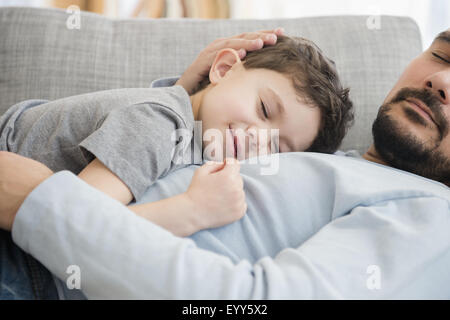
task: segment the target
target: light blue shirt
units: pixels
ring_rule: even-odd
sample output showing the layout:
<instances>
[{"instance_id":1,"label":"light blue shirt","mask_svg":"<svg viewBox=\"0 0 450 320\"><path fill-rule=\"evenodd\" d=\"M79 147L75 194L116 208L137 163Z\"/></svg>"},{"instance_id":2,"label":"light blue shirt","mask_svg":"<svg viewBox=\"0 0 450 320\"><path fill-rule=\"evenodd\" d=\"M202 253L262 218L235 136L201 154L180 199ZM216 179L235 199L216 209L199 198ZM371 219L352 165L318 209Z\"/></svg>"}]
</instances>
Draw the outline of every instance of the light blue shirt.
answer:
<instances>
[{"instance_id":1,"label":"light blue shirt","mask_svg":"<svg viewBox=\"0 0 450 320\"><path fill-rule=\"evenodd\" d=\"M279 157L279 171L272 175L261 175L260 166L243 161L241 167L248 209L244 219L218 229L201 231L189 238L179 238L160 227L135 215L120 203L91 187L68 171L59 172L40 184L27 198L17 214L12 231L13 239L18 245L41 261L50 271L63 280L68 278L67 267L74 264L81 269L81 288L89 299L123 298L128 299L335 299L450 298L450 190L442 184L405 172L356 158L312 153L285 153L269 157ZM143 201L152 201L185 191L197 166L191 166L172 173L155 183L144 196Z\"/></svg>"}]
</instances>

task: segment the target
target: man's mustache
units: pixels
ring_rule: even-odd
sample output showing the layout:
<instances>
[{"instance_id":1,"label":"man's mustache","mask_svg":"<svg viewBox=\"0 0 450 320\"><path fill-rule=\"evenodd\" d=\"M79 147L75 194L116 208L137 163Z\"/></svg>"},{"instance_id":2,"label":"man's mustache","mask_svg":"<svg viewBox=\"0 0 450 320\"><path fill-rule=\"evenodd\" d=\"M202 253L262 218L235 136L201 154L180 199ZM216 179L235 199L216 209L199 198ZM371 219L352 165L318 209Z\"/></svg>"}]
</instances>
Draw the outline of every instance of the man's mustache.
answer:
<instances>
[{"instance_id":1,"label":"man's mustache","mask_svg":"<svg viewBox=\"0 0 450 320\"><path fill-rule=\"evenodd\" d=\"M442 111L442 105L439 98L437 96L427 89L403 88L399 90L390 103L396 103L400 102L405 101L412 98L419 100L427 106L431 110L433 118L437 126L440 133L441 139L447 135L448 131L448 123Z\"/></svg>"}]
</instances>

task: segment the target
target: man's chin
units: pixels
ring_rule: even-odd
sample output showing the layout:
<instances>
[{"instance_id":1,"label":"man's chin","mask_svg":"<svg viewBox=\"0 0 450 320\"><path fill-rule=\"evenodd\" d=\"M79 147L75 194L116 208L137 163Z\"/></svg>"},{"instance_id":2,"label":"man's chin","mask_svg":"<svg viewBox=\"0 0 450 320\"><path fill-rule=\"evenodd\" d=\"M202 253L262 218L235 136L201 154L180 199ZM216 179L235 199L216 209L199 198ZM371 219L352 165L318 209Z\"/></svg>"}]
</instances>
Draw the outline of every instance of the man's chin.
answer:
<instances>
[{"instance_id":1,"label":"man's chin","mask_svg":"<svg viewBox=\"0 0 450 320\"><path fill-rule=\"evenodd\" d=\"M374 142L374 146L377 152L386 163L395 168L417 174L441 182L450 177L450 160L445 157L436 150L436 146L426 146L426 142L420 141L422 140L409 131L401 124L388 114L387 109L383 111L380 111L373 125L372 130Z\"/></svg>"}]
</instances>

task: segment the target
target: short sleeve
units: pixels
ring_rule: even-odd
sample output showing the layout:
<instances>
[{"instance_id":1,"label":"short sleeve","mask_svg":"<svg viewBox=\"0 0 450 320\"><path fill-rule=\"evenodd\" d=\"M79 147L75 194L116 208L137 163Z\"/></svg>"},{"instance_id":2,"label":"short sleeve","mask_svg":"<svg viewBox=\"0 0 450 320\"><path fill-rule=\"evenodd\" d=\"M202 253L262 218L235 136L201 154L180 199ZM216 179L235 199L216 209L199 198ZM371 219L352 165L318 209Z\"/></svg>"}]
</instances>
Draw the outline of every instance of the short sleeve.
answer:
<instances>
[{"instance_id":1,"label":"short sleeve","mask_svg":"<svg viewBox=\"0 0 450 320\"><path fill-rule=\"evenodd\" d=\"M150 88L154 88L169 87L174 86L176 82L180 77L178 76L176 77L161 78L156 80L155 80L150 84Z\"/></svg>"},{"instance_id":2,"label":"short sleeve","mask_svg":"<svg viewBox=\"0 0 450 320\"><path fill-rule=\"evenodd\" d=\"M184 118L168 107L154 103L142 103L129 106L116 108L109 113L99 127L79 144L83 152L88 152L97 158L126 184L137 202L148 187L161 177L167 174L175 165L171 159L177 144L174 134L175 130L189 127Z\"/></svg>"}]
</instances>

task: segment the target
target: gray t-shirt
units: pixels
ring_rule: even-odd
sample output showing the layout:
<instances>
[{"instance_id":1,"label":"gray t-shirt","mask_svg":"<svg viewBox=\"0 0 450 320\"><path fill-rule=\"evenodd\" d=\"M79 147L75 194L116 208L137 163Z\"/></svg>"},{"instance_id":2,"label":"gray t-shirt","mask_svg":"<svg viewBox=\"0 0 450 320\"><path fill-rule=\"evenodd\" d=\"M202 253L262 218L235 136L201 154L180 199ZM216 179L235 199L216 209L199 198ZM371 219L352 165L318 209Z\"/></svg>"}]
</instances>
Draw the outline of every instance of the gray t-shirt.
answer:
<instances>
[{"instance_id":1,"label":"gray t-shirt","mask_svg":"<svg viewBox=\"0 0 450 320\"><path fill-rule=\"evenodd\" d=\"M27 100L12 106L0 119L0 149L20 154L42 162L54 171L69 170L76 175L96 157L128 186L137 202L146 189L157 180L172 171L188 164L185 160L181 163L174 161L174 156L179 156L193 150L193 139L176 139L175 130L182 129L186 132L193 132L194 122L191 103L187 92L180 86L163 88L132 88L108 90L69 97L53 101L41 100Z\"/></svg>"}]
</instances>

